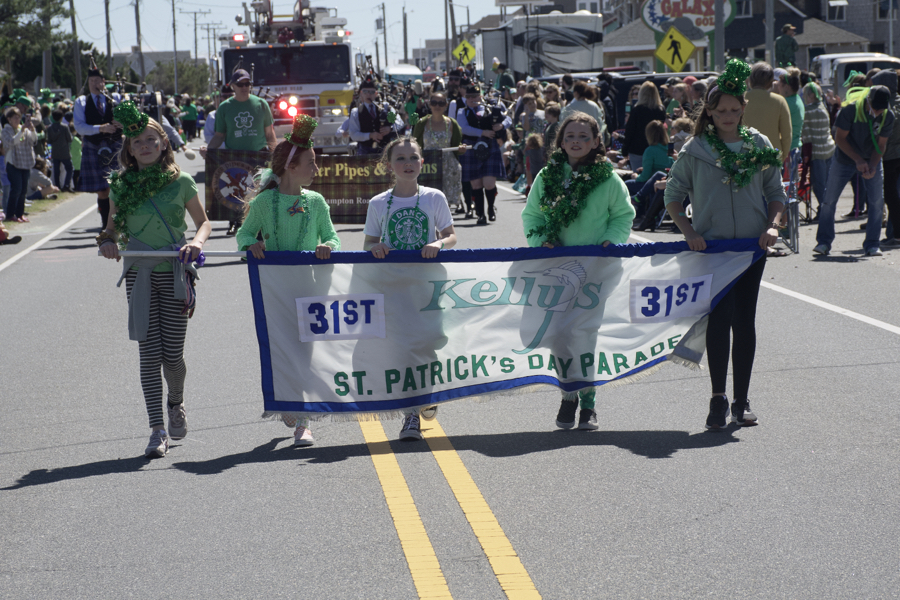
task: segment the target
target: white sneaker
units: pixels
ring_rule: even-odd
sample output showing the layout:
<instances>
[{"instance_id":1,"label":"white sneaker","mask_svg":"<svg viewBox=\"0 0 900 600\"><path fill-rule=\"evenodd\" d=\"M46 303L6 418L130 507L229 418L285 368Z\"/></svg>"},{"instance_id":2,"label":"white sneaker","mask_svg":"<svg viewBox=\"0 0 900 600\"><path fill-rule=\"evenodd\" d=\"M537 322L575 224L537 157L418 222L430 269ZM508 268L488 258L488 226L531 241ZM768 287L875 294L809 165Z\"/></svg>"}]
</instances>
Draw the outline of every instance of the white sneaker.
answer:
<instances>
[{"instance_id":1,"label":"white sneaker","mask_svg":"<svg viewBox=\"0 0 900 600\"><path fill-rule=\"evenodd\" d=\"M169 445L168 435L165 430L152 431L147 448L145 450L145 455L147 458L158 457L164 457L167 453Z\"/></svg>"},{"instance_id":2,"label":"white sneaker","mask_svg":"<svg viewBox=\"0 0 900 600\"><path fill-rule=\"evenodd\" d=\"M876 257L883 256L883 254L879 247L869 247L865 252L866 257Z\"/></svg>"},{"instance_id":3,"label":"white sneaker","mask_svg":"<svg viewBox=\"0 0 900 600\"><path fill-rule=\"evenodd\" d=\"M829 255L829 249L827 245L823 244L816 245L813 250L813 253L825 256Z\"/></svg>"},{"instance_id":4,"label":"white sneaker","mask_svg":"<svg viewBox=\"0 0 900 600\"><path fill-rule=\"evenodd\" d=\"M295 429L293 446L302 447L306 447L314 445L315 441L311 430L306 427L300 425Z\"/></svg>"}]
</instances>

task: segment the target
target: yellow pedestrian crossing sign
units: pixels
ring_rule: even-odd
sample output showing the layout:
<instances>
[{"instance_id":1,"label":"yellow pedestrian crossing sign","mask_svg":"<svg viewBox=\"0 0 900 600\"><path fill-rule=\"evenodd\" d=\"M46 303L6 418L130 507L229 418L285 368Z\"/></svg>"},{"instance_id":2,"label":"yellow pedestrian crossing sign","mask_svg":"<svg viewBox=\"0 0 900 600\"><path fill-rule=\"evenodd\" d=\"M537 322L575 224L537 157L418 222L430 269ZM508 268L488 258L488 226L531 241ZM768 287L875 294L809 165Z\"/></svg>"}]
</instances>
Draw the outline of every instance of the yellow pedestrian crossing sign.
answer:
<instances>
[{"instance_id":1,"label":"yellow pedestrian crossing sign","mask_svg":"<svg viewBox=\"0 0 900 600\"><path fill-rule=\"evenodd\" d=\"M457 47L453 50L452 54L461 64L465 65L475 60L475 49L467 40L463 39Z\"/></svg>"},{"instance_id":2,"label":"yellow pedestrian crossing sign","mask_svg":"<svg viewBox=\"0 0 900 600\"><path fill-rule=\"evenodd\" d=\"M696 48L679 30L672 26L666 33L662 41L655 52L655 56L672 69L673 72L680 72L686 63L694 52Z\"/></svg>"}]
</instances>

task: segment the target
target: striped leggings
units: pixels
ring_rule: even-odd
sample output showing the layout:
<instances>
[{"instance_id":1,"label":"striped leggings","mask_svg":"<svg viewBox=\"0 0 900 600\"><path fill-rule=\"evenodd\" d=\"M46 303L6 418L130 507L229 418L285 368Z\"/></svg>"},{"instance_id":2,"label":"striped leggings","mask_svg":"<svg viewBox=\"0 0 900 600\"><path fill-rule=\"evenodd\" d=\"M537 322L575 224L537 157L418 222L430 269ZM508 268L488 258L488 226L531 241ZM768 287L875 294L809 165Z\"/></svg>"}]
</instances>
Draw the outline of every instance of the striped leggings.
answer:
<instances>
[{"instance_id":1,"label":"striped leggings","mask_svg":"<svg viewBox=\"0 0 900 600\"><path fill-rule=\"evenodd\" d=\"M140 366L140 376L150 427L164 426L162 399L163 395L163 385L160 370L161 366L168 389L168 405L176 405L183 402L183 391L186 372L183 353L188 317L181 314L185 301L172 298L174 274L170 272L152 272L151 277L151 291L149 325L147 339L139 344ZM136 271L130 271L126 276L126 293L130 299L136 276Z\"/></svg>"}]
</instances>

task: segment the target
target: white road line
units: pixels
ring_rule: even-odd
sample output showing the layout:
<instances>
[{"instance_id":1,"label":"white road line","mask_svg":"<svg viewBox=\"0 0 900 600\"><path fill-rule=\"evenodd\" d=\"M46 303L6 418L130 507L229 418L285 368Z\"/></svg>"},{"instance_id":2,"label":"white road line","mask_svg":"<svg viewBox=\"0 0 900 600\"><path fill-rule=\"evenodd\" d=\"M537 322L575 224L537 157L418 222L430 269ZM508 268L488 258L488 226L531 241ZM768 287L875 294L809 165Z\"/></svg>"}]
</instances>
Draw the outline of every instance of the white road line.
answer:
<instances>
[{"instance_id":1,"label":"white road line","mask_svg":"<svg viewBox=\"0 0 900 600\"><path fill-rule=\"evenodd\" d=\"M889 332L900 335L900 327L895 326L840 307L817 299L773 284L766 282L761 282L761 286L816 306L836 313L882 329Z\"/></svg>"},{"instance_id":2,"label":"white road line","mask_svg":"<svg viewBox=\"0 0 900 600\"><path fill-rule=\"evenodd\" d=\"M520 193L515 191L512 187L502 184L496 182L496 187L497 187L511 193L519 195L524 195Z\"/></svg>"},{"instance_id":3,"label":"white road line","mask_svg":"<svg viewBox=\"0 0 900 600\"><path fill-rule=\"evenodd\" d=\"M763 281L760 286L771 290L833 312L882 329L891 333L900 335L900 327L895 326L890 324L840 307L817 299L767 282ZM653 241L642 237L631 234L630 238L642 243L649 243Z\"/></svg>"},{"instance_id":4,"label":"white road line","mask_svg":"<svg viewBox=\"0 0 900 600\"><path fill-rule=\"evenodd\" d=\"M0 265L0 272L7 268L19 260L40 247L57 236L61 233L92 212L97 210L96 205L93 205L77 216L54 231L49 234L33 245L8 259Z\"/></svg>"}]
</instances>

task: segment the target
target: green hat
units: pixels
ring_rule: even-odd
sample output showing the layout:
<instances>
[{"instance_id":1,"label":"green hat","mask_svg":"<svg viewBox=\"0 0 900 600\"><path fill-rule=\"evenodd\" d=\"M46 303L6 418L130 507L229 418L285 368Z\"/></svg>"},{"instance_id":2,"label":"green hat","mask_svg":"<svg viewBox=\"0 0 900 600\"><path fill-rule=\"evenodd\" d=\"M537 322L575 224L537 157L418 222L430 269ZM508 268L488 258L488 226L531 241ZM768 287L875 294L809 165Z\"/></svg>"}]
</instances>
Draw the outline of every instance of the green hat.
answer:
<instances>
[{"instance_id":1,"label":"green hat","mask_svg":"<svg viewBox=\"0 0 900 600\"><path fill-rule=\"evenodd\" d=\"M283 137L296 146L302 148L312 148L314 144L312 137L314 131L318 125L317 120L307 114L300 113L295 117L293 122L292 131Z\"/></svg>"},{"instance_id":2,"label":"green hat","mask_svg":"<svg viewBox=\"0 0 900 600\"><path fill-rule=\"evenodd\" d=\"M745 63L738 59L734 58L729 60L724 71L716 81L716 86L710 91L710 95L717 89L727 94L735 96L743 96L746 90L746 81L750 74L751 68Z\"/></svg>"},{"instance_id":3,"label":"green hat","mask_svg":"<svg viewBox=\"0 0 900 600\"><path fill-rule=\"evenodd\" d=\"M51 89L47 88L42 88L40 91L41 95L45 98L49 98L52 94L52 93Z\"/></svg>"},{"instance_id":4,"label":"green hat","mask_svg":"<svg viewBox=\"0 0 900 600\"><path fill-rule=\"evenodd\" d=\"M125 136L131 138L140 135L146 127L149 121L149 116L140 112L137 106L131 101L125 101L116 106L113 110L114 119L123 125Z\"/></svg>"}]
</instances>

